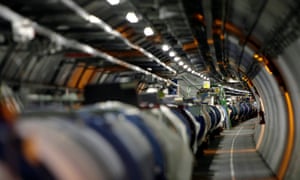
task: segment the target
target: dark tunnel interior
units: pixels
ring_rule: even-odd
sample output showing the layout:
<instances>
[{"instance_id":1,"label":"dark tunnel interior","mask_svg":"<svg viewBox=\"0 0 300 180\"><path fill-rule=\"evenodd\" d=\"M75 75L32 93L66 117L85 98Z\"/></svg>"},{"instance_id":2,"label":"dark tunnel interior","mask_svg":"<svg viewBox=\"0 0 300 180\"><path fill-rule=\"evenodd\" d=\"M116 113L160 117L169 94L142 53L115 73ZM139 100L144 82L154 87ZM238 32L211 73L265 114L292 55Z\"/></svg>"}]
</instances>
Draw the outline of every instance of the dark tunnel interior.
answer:
<instances>
[{"instance_id":1,"label":"dark tunnel interior","mask_svg":"<svg viewBox=\"0 0 300 180\"><path fill-rule=\"evenodd\" d=\"M164 179L178 180L207 178L197 178L194 166L203 159L207 146L214 144L213 139L236 131L242 124L251 122L254 127L251 137L255 151L276 179L300 179L300 112L296 109L300 107L300 66L300 2L296 0L118 0L0 0L0 158L0 179L31 179L45 177L52 179ZM141 129L140 118L152 129L154 136L159 136L163 152L168 152L165 171L159 170L148 171L148 163L153 161L141 153L159 145L146 134L151 146L140 139L136 138L137 130L121 120L128 119ZM117 134L124 143L133 140L121 157L120 146L110 144L104 137L110 133L106 129L114 129L110 139ZM232 107L240 103L239 112L245 106L253 111L234 120ZM143 162L139 171L119 165L125 162L133 168L136 162L128 158L132 150L134 156ZM94 138L97 136L86 129L100 125L96 122L104 123L96 130L101 135L98 143ZM103 159L113 148L116 155L108 163ZM164 158L158 156L159 152L155 151L155 162L158 167ZM219 179L244 179L241 177L233 177L232 173ZM123 127L131 129L129 135L125 134ZM180 138L172 136L173 130L180 134ZM67 156L57 153L63 151L71 153ZM192 127L193 131L183 130L185 126ZM82 159L91 164L80 164ZM237 140L229 135L231 143ZM190 119L186 121L178 123L179 119ZM77 131L83 131L81 135L76 135ZM144 133L148 133L146 129L139 130ZM68 136L62 133L68 130ZM57 119L68 119L61 122ZM101 168L97 169L101 161ZM118 101L109 103L105 101Z\"/></svg>"}]
</instances>

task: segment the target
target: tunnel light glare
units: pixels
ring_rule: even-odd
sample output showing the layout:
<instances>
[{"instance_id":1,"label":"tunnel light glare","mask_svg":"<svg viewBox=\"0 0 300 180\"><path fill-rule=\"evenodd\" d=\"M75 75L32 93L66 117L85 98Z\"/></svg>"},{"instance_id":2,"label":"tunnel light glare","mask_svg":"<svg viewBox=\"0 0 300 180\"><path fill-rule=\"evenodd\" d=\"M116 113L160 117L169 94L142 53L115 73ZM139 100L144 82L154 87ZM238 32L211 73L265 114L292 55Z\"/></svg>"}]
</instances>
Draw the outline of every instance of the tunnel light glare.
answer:
<instances>
[{"instance_id":1,"label":"tunnel light glare","mask_svg":"<svg viewBox=\"0 0 300 180\"><path fill-rule=\"evenodd\" d=\"M183 66L184 64L185 63L181 61L177 64L179 64L179 66Z\"/></svg>"},{"instance_id":2,"label":"tunnel light glare","mask_svg":"<svg viewBox=\"0 0 300 180\"><path fill-rule=\"evenodd\" d=\"M101 20L97 17L93 15L89 15L88 18L89 22L94 23L101 23Z\"/></svg>"},{"instance_id":3,"label":"tunnel light glare","mask_svg":"<svg viewBox=\"0 0 300 180\"><path fill-rule=\"evenodd\" d=\"M190 72L193 70L190 68L188 68L187 71Z\"/></svg>"},{"instance_id":4,"label":"tunnel light glare","mask_svg":"<svg viewBox=\"0 0 300 180\"><path fill-rule=\"evenodd\" d=\"M265 66L264 66L267 72L271 75L272 75L272 72L266 64Z\"/></svg>"},{"instance_id":5,"label":"tunnel light glare","mask_svg":"<svg viewBox=\"0 0 300 180\"><path fill-rule=\"evenodd\" d=\"M113 32L113 29L109 26L105 25L104 28L105 31L111 33Z\"/></svg>"},{"instance_id":6,"label":"tunnel light glare","mask_svg":"<svg viewBox=\"0 0 300 180\"><path fill-rule=\"evenodd\" d=\"M126 16L126 19L131 23L137 23L139 20L137 16L134 12L128 12Z\"/></svg>"},{"instance_id":7,"label":"tunnel light glare","mask_svg":"<svg viewBox=\"0 0 300 180\"><path fill-rule=\"evenodd\" d=\"M175 62L178 62L180 59L180 57L176 56L174 59Z\"/></svg>"},{"instance_id":8,"label":"tunnel light glare","mask_svg":"<svg viewBox=\"0 0 300 180\"><path fill-rule=\"evenodd\" d=\"M168 51L170 48L170 46L166 44L162 45L162 50L164 51Z\"/></svg>"},{"instance_id":9,"label":"tunnel light glare","mask_svg":"<svg viewBox=\"0 0 300 180\"><path fill-rule=\"evenodd\" d=\"M188 68L188 65L184 65L183 68L186 69Z\"/></svg>"},{"instance_id":10,"label":"tunnel light glare","mask_svg":"<svg viewBox=\"0 0 300 180\"><path fill-rule=\"evenodd\" d=\"M144 31L145 36L150 36L154 35L154 31L153 30L151 27L146 27L145 26Z\"/></svg>"},{"instance_id":11,"label":"tunnel light glare","mask_svg":"<svg viewBox=\"0 0 300 180\"><path fill-rule=\"evenodd\" d=\"M172 57L173 57L177 54L173 51L171 51L170 53L169 51L169 56Z\"/></svg>"},{"instance_id":12,"label":"tunnel light glare","mask_svg":"<svg viewBox=\"0 0 300 180\"><path fill-rule=\"evenodd\" d=\"M107 0L108 3L113 6L118 5L120 2L120 0Z\"/></svg>"},{"instance_id":13,"label":"tunnel light glare","mask_svg":"<svg viewBox=\"0 0 300 180\"><path fill-rule=\"evenodd\" d=\"M255 59L259 58L259 55L258 54L254 54L253 56Z\"/></svg>"}]
</instances>

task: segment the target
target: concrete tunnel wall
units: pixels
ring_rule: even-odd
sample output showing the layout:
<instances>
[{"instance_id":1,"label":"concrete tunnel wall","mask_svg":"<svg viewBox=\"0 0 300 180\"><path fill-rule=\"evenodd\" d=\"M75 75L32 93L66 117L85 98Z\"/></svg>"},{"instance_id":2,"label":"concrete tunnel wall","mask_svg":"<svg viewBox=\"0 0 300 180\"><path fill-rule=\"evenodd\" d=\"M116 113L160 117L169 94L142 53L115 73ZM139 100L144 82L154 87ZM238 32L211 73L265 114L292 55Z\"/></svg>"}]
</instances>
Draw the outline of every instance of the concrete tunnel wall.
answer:
<instances>
[{"instance_id":1,"label":"concrete tunnel wall","mask_svg":"<svg viewBox=\"0 0 300 180\"><path fill-rule=\"evenodd\" d=\"M266 122L265 127L257 123L254 138L256 143L258 143L260 134L264 130L263 137L261 143L258 147L258 151L262 156L273 172L277 175L279 179L300 179L300 173L300 124L300 98L300 38L298 40L285 49L282 54L272 61L279 72L285 86L284 88L280 86L273 74L271 74L263 67L256 77L252 81L260 96L264 107L265 117ZM289 110L287 94L289 94L291 105Z\"/></svg>"},{"instance_id":2,"label":"concrete tunnel wall","mask_svg":"<svg viewBox=\"0 0 300 180\"><path fill-rule=\"evenodd\" d=\"M292 149L292 153L290 161L285 178L286 179L295 179L295 180L300 178L300 134L300 86L300 37L298 40L286 48L280 56L276 59L274 61L279 69L285 83L286 83L287 89L290 95L292 106L294 107L293 112L293 124L295 132L293 135L293 141L294 141Z\"/></svg>"},{"instance_id":3,"label":"concrete tunnel wall","mask_svg":"<svg viewBox=\"0 0 300 180\"><path fill-rule=\"evenodd\" d=\"M257 90L260 95L264 108L265 121L266 121L264 132L261 129L260 125L257 125L258 128L257 131L264 133L262 139L261 143L258 147L258 150L261 154L273 172L277 174L279 170L285 149L286 145L287 127L287 111L286 107L285 102L284 92L281 91L274 77L269 74L265 69L262 69L253 81L253 83ZM258 144L258 135L255 140Z\"/></svg>"}]
</instances>

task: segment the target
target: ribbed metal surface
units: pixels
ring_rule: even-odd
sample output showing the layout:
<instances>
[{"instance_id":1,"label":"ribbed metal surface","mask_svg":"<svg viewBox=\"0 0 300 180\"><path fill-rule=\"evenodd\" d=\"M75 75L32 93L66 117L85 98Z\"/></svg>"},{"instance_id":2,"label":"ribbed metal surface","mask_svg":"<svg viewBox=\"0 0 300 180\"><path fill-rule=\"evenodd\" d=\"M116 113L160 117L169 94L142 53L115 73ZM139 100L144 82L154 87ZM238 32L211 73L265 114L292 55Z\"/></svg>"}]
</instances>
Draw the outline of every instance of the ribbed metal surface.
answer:
<instances>
[{"instance_id":1,"label":"ribbed metal surface","mask_svg":"<svg viewBox=\"0 0 300 180\"><path fill-rule=\"evenodd\" d=\"M209 144L208 149L204 150L204 155L197 160L193 175L193 180L214 179L230 179L235 180L242 179L240 180L251 179L276 179L274 175L256 150L255 144L253 138L254 133L255 121L254 120L250 120L239 125L231 130L226 130L219 136Z\"/></svg>"}]
</instances>

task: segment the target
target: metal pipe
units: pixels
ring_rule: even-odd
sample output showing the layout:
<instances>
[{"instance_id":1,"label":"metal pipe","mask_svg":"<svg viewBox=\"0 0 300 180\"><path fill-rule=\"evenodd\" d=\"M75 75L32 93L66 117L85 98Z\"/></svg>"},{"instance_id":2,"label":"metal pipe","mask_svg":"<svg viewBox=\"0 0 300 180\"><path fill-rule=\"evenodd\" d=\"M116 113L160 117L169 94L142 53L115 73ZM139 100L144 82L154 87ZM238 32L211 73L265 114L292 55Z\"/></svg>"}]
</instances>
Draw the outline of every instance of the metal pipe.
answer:
<instances>
[{"instance_id":1,"label":"metal pipe","mask_svg":"<svg viewBox=\"0 0 300 180\"><path fill-rule=\"evenodd\" d=\"M178 85L168 79L165 79L157 75L143 69L142 68L128 63L96 49L86 44L84 44L72 39L68 39L59 34L48 29L18 14L5 6L1 4L0 5L0 16L9 21L12 23L19 23L26 22L27 26L29 24L34 30L35 31L41 35L48 37L51 41L56 43L58 45L63 46L81 51L87 53L96 57L99 57L104 59L109 62L125 67L132 70L152 77L167 84L171 84L175 86L177 86Z\"/></svg>"},{"instance_id":2,"label":"metal pipe","mask_svg":"<svg viewBox=\"0 0 300 180\"><path fill-rule=\"evenodd\" d=\"M176 70L167 65L152 54L143 48L132 43L127 39L122 36L119 32L113 29L112 28L111 26L106 23L101 19L100 18L88 13L84 9L77 5L74 1L70 0L61 0L61 2L74 11L77 15L91 23L92 23L102 29L109 34L115 37L119 38L126 44L130 47L139 51L165 68L170 71L174 74L176 74Z\"/></svg>"}]
</instances>

